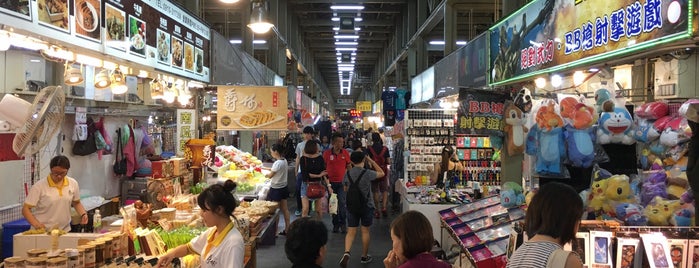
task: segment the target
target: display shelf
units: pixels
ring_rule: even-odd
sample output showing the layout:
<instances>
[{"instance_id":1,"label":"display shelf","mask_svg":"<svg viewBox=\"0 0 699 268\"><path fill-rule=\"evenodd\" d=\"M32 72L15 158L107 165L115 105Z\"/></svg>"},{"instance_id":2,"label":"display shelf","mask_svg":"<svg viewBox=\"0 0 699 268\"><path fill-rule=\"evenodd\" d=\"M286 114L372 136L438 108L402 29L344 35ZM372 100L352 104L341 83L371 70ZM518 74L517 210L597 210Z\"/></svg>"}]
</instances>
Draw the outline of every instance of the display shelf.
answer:
<instances>
[{"instance_id":1,"label":"display shelf","mask_svg":"<svg viewBox=\"0 0 699 268\"><path fill-rule=\"evenodd\" d=\"M405 144L405 150L410 152L407 162L404 166L406 179L415 180L418 176L427 178L430 175L435 163L439 162L441 158L440 154L444 146L456 144L455 136L454 119L457 110L431 109L410 109L405 112L406 132L407 136ZM419 179L423 184L427 180Z\"/></svg>"}]
</instances>

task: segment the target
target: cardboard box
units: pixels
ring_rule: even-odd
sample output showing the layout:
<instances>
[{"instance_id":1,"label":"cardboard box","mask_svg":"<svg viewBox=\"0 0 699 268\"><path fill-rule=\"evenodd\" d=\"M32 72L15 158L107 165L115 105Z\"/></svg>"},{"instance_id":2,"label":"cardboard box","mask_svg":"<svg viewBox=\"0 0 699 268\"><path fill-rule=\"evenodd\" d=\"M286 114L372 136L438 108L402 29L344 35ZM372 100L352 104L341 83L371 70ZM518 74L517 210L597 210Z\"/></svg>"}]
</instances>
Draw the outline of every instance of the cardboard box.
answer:
<instances>
[{"instance_id":1,"label":"cardboard box","mask_svg":"<svg viewBox=\"0 0 699 268\"><path fill-rule=\"evenodd\" d=\"M166 178L172 176L174 171L173 170L173 163L169 160L161 160L159 161L153 161L152 164L152 177L155 178Z\"/></svg>"},{"instance_id":2,"label":"cardboard box","mask_svg":"<svg viewBox=\"0 0 699 268\"><path fill-rule=\"evenodd\" d=\"M27 256L26 252L31 249L40 248L49 249L51 246L51 236L45 234L29 235L17 234L13 236L13 256L23 257ZM103 234L93 233L69 233L59 236L58 245L58 249L75 248L80 245L96 239L104 235Z\"/></svg>"},{"instance_id":3,"label":"cardboard box","mask_svg":"<svg viewBox=\"0 0 699 268\"><path fill-rule=\"evenodd\" d=\"M188 162L188 160L184 158L172 158L168 161L171 161L173 165L173 174L174 176L178 176L182 175L187 172L188 168L187 166Z\"/></svg>"}]
</instances>

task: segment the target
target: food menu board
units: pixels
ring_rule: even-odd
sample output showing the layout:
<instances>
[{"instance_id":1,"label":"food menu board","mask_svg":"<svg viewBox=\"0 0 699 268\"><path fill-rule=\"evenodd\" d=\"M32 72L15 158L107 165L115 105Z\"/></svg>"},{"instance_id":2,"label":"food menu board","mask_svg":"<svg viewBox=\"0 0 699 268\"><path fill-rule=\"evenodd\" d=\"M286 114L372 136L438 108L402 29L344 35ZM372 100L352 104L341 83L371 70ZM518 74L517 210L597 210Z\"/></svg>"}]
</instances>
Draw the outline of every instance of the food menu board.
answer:
<instances>
[{"instance_id":1,"label":"food menu board","mask_svg":"<svg viewBox=\"0 0 699 268\"><path fill-rule=\"evenodd\" d=\"M52 43L65 46L74 51L85 49L109 55L119 59L147 66L172 74L204 82L210 82L209 68L210 64L210 29L204 22L188 13L180 6L164 0L61 0L0 0L0 23L13 27L20 32L52 38Z\"/></svg>"},{"instance_id":2,"label":"food menu board","mask_svg":"<svg viewBox=\"0 0 699 268\"><path fill-rule=\"evenodd\" d=\"M218 130L287 130L287 97L288 91L286 87L263 86L231 86L219 85L217 88L217 95L219 102L217 108Z\"/></svg>"}]
</instances>

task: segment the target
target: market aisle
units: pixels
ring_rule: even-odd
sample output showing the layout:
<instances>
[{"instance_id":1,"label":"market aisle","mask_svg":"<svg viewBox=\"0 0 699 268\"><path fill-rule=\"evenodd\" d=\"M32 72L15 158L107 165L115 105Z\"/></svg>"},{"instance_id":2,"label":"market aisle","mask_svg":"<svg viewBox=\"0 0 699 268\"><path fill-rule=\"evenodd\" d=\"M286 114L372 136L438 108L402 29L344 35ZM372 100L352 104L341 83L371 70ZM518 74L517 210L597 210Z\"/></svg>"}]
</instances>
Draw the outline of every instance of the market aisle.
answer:
<instances>
[{"instance_id":1,"label":"market aisle","mask_svg":"<svg viewBox=\"0 0 699 268\"><path fill-rule=\"evenodd\" d=\"M371 228L371 241L369 249L369 254L373 256L373 261L368 264L360 264L361 246L361 235L358 233L353 243L352 254L348 267L384 267L383 260L392 246L389 229L391 221L398 215L390 212L388 218L374 219L374 223ZM257 252L257 267L264 268L291 267L291 263L286 257L284 250L285 236L277 236L275 245L258 247ZM330 215L325 215L323 220L329 230L327 249L327 256L323 266L327 268L332 267L339 267L338 263L344 251L344 242L345 234L339 233L332 233L332 224ZM295 202L292 197L289 200L292 221L296 218L293 213L295 209ZM282 226L283 224L283 219L279 219Z\"/></svg>"}]
</instances>

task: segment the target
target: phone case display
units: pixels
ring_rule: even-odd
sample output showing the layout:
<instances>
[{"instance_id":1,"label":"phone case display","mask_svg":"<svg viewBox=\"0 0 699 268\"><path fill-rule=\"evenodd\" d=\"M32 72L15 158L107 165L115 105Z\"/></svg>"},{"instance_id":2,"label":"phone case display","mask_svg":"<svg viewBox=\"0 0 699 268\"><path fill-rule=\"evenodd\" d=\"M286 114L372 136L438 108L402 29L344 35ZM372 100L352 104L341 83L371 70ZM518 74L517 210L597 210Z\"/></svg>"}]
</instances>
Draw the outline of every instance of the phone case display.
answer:
<instances>
[{"instance_id":1,"label":"phone case display","mask_svg":"<svg viewBox=\"0 0 699 268\"><path fill-rule=\"evenodd\" d=\"M686 267L687 260L688 246L688 239L668 239L669 248L670 256L672 263L671 267Z\"/></svg>"},{"instance_id":2,"label":"phone case display","mask_svg":"<svg viewBox=\"0 0 699 268\"><path fill-rule=\"evenodd\" d=\"M590 231L590 248L588 252L590 252L590 256L592 267L605 268L612 268L611 245L613 236L612 232L604 231Z\"/></svg>"},{"instance_id":3,"label":"phone case display","mask_svg":"<svg viewBox=\"0 0 699 268\"><path fill-rule=\"evenodd\" d=\"M686 263L687 263L687 267L692 268L699 268L699 240L695 239L692 239L688 241L688 251Z\"/></svg>"},{"instance_id":4,"label":"phone case display","mask_svg":"<svg viewBox=\"0 0 699 268\"><path fill-rule=\"evenodd\" d=\"M501 164L499 160L493 160L494 151L491 145L489 137L482 137L469 136L465 137L456 137L456 148L457 156L466 170L460 176L458 181L451 182L457 185L465 186L471 182L478 182L482 186L500 186Z\"/></svg>"},{"instance_id":5,"label":"phone case display","mask_svg":"<svg viewBox=\"0 0 699 268\"><path fill-rule=\"evenodd\" d=\"M439 212L443 228L446 228L455 240L459 242L463 252L467 254L470 260L478 267L502 267L505 260L510 236L515 232L512 227L512 222L522 220L525 215L524 211L518 207L509 209L502 207L498 196L493 196L448 209Z\"/></svg>"},{"instance_id":6,"label":"phone case display","mask_svg":"<svg viewBox=\"0 0 699 268\"><path fill-rule=\"evenodd\" d=\"M642 257L643 257L639 238L617 238L617 247L616 268L641 268L642 262Z\"/></svg>"},{"instance_id":7,"label":"phone case display","mask_svg":"<svg viewBox=\"0 0 699 268\"><path fill-rule=\"evenodd\" d=\"M455 144L454 116L457 110L438 110L416 109L410 109L405 112L406 130L406 147L409 152L408 162L406 166L406 176L417 185L430 185L429 179L435 164L441 161L441 152L444 146Z\"/></svg>"},{"instance_id":8,"label":"phone case display","mask_svg":"<svg viewBox=\"0 0 699 268\"><path fill-rule=\"evenodd\" d=\"M670 266L672 262L668 242L665 236L661 233L646 233L640 235L643 241L644 249L648 257L648 261L651 268L671 267Z\"/></svg>"}]
</instances>

